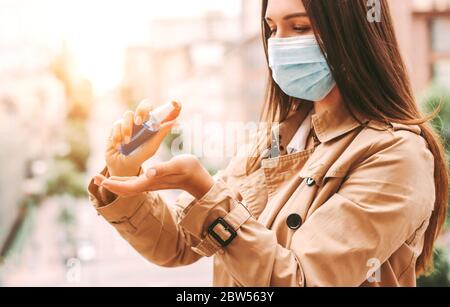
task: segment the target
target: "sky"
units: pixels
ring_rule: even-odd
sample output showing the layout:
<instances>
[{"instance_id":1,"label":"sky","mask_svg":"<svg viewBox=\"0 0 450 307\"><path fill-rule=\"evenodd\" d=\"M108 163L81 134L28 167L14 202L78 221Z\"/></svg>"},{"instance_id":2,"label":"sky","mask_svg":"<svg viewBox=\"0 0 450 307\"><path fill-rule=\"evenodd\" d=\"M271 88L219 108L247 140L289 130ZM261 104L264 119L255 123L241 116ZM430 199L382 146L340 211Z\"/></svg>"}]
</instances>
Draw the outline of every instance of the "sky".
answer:
<instances>
[{"instance_id":1,"label":"sky","mask_svg":"<svg viewBox=\"0 0 450 307\"><path fill-rule=\"evenodd\" d=\"M218 11L227 16L233 16L239 13L241 1L237 0L103 0L0 0L0 44L17 41L21 43L25 41L52 45L56 48L61 45L61 40L65 41L75 56L81 73L86 75L93 82L95 87L105 91L111 88L120 81L123 50L130 45L138 45L149 41L149 24L152 19L166 19L189 18L201 16L209 11Z\"/></svg>"}]
</instances>

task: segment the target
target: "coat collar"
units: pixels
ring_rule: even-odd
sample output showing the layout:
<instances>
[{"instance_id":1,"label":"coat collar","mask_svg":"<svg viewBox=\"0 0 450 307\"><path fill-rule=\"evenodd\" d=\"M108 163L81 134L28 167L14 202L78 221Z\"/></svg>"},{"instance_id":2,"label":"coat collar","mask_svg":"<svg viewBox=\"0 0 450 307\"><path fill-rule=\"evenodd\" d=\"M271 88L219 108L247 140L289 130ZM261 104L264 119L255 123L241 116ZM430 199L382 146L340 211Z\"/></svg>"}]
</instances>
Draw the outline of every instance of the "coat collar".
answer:
<instances>
[{"instance_id":1,"label":"coat collar","mask_svg":"<svg viewBox=\"0 0 450 307\"><path fill-rule=\"evenodd\" d=\"M357 116L358 120L351 114L345 104L329 104L324 111L319 114L314 114L312 117L312 126L318 139L322 143L327 143L352 131L361 126L369 123L369 120L363 116L359 115Z\"/></svg>"},{"instance_id":2,"label":"coat collar","mask_svg":"<svg viewBox=\"0 0 450 307\"><path fill-rule=\"evenodd\" d=\"M387 125L377 121L370 120L367 116L357 113L353 116L348 109L346 105L343 103L341 104L327 104L325 109L319 113L314 113L311 117L313 133L317 138L318 142L323 143L328 143L349 133L362 126L371 127L378 130L383 130L388 128ZM303 121L314 108L314 102L305 101L300 103L288 118L279 125L279 133L283 138L282 143L284 143L292 138Z\"/></svg>"}]
</instances>

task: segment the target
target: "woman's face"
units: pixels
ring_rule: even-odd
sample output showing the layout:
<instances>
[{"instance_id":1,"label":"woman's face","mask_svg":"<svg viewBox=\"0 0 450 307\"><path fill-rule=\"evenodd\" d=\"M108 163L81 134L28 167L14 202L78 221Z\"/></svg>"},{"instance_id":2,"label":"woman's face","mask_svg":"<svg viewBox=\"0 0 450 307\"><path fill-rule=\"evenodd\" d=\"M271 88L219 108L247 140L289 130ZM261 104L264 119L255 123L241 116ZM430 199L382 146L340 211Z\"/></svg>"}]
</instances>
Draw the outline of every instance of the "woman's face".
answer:
<instances>
[{"instance_id":1,"label":"woman's face","mask_svg":"<svg viewBox=\"0 0 450 307\"><path fill-rule=\"evenodd\" d=\"M305 8L301 0L268 0L268 5L265 18L268 25L271 31L271 37L277 38L281 38L313 34L313 32L309 18L307 17Z\"/></svg>"}]
</instances>

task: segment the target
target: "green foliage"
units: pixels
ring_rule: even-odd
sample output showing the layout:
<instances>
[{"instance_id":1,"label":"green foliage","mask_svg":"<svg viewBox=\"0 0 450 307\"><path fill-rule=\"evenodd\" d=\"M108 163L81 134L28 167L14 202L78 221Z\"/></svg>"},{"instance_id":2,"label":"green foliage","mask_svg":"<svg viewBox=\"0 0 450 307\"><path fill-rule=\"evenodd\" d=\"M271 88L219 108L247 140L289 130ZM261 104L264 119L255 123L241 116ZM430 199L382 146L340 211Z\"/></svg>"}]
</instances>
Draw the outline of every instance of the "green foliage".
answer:
<instances>
[{"instance_id":1,"label":"green foliage","mask_svg":"<svg viewBox=\"0 0 450 307\"><path fill-rule=\"evenodd\" d=\"M66 207L63 207L60 211L59 215L58 216L58 222L64 225L70 226L75 224L76 220L76 218L73 212L73 211Z\"/></svg>"},{"instance_id":2,"label":"green foliage","mask_svg":"<svg viewBox=\"0 0 450 307\"><path fill-rule=\"evenodd\" d=\"M87 197L85 182L85 174L87 166L87 162L90 153L88 131L84 120L73 119L66 122L64 133L64 140L69 146L69 151L64 155L55 157L51 163L47 176L46 196L62 195L66 194L78 198Z\"/></svg>"},{"instance_id":3,"label":"green foliage","mask_svg":"<svg viewBox=\"0 0 450 307\"><path fill-rule=\"evenodd\" d=\"M87 194L85 182L85 177L84 173L77 170L77 166L71 160L65 159L67 160L54 160L48 172L46 192L46 196L65 195L63 194L70 195L77 198L87 197Z\"/></svg>"},{"instance_id":4,"label":"green foliage","mask_svg":"<svg viewBox=\"0 0 450 307\"><path fill-rule=\"evenodd\" d=\"M87 161L89 157L90 152L89 145L89 137L87 128L85 122L82 120L69 120L66 124L64 132L64 137L69 146L70 150L66 155L58 157L58 159L65 160L70 160L75 166L77 171L85 172L87 167Z\"/></svg>"},{"instance_id":5,"label":"green foliage","mask_svg":"<svg viewBox=\"0 0 450 307\"><path fill-rule=\"evenodd\" d=\"M422 99L422 104L426 113L430 114L440 107L441 107L440 111L437 117L432 120L432 124L443 140L448 157L450 152L450 90L442 86L436 85L432 85ZM434 263L435 267L433 272L428 276L423 276L418 279L418 286L422 287L445 286L450 286L450 266L447 253L442 248L436 248L434 255ZM447 228L450 224L450 211L447 220Z\"/></svg>"},{"instance_id":6,"label":"green foliage","mask_svg":"<svg viewBox=\"0 0 450 307\"><path fill-rule=\"evenodd\" d=\"M442 107L437 117L432 120L432 124L441 137L444 143L446 150L448 156L450 156L450 89L449 89L441 85L434 85L430 86L423 98L422 103L426 112L431 113L440 107ZM450 210L448 213L446 227L450 227Z\"/></svg>"},{"instance_id":7,"label":"green foliage","mask_svg":"<svg viewBox=\"0 0 450 307\"><path fill-rule=\"evenodd\" d=\"M442 108L436 118L432 120L432 124L442 138L444 142L446 149L447 153L450 153L450 89L442 86L436 85L432 85L428 90L422 100L422 104L424 107L426 113L431 113L437 109L442 104Z\"/></svg>"},{"instance_id":8,"label":"green foliage","mask_svg":"<svg viewBox=\"0 0 450 307\"><path fill-rule=\"evenodd\" d=\"M442 248L437 248L435 251L433 257L435 270L428 276L421 276L417 281L417 285L420 287L450 287L450 265L447 253Z\"/></svg>"}]
</instances>

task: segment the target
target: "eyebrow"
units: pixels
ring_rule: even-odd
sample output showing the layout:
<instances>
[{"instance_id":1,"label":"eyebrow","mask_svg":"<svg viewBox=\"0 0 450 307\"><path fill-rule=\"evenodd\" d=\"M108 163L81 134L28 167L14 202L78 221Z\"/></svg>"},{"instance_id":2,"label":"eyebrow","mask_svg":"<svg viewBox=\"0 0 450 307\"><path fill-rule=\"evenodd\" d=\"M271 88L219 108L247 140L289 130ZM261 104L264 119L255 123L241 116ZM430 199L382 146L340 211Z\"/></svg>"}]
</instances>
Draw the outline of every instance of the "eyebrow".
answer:
<instances>
[{"instance_id":1,"label":"eyebrow","mask_svg":"<svg viewBox=\"0 0 450 307\"><path fill-rule=\"evenodd\" d=\"M288 20L293 18L302 17L307 17L307 14L303 12L297 12L299 13L295 13L287 15L283 17L283 20ZM271 21L273 20L269 17L264 18L269 21Z\"/></svg>"}]
</instances>

